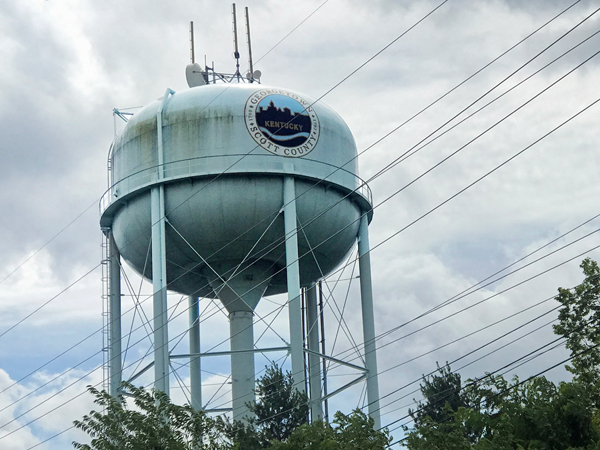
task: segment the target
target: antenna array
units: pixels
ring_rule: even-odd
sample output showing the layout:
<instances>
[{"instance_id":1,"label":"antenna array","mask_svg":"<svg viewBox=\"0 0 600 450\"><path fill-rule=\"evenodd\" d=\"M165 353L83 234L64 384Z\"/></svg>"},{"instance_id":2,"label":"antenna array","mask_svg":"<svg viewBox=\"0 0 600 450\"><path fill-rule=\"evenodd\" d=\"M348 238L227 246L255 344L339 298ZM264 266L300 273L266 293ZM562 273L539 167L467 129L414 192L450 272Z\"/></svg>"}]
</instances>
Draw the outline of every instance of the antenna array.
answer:
<instances>
[{"instance_id":1,"label":"antenna array","mask_svg":"<svg viewBox=\"0 0 600 450\"><path fill-rule=\"evenodd\" d=\"M186 77L189 87L196 87L211 83L211 78L213 84L218 81L229 83L235 80L239 83L240 82L260 83L261 71L253 69L250 28L249 15L248 7L245 7L245 20L248 51L248 60L249 68L244 78L240 72L240 64L239 62L240 56L238 44L237 21L236 6L234 2L232 5L232 20L234 51L233 55L236 62L236 69L233 74L221 73L214 70L214 61L211 68L207 65L205 56L204 70L195 60L194 31L193 22L190 22L190 57L191 63L186 68ZM213 77L208 77L211 72Z\"/></svg>"}]
</instances>

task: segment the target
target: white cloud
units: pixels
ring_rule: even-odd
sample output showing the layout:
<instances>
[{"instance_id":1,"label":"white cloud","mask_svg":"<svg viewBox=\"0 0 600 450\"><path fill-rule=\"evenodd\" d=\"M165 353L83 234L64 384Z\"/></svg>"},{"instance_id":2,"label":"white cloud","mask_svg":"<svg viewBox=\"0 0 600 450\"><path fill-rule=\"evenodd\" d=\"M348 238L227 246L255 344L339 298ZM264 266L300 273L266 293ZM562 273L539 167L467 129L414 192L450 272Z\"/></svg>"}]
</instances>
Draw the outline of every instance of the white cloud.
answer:
<instances>
[{"instance_id":1,"label":"white cloud","mask_svg":"<svg viewBox=\"0 0 600 450\"><path fill-rule=\"evenodd\" d=\"M106 2L96 5L40 1L0 5L0 57L5 62L0 77L0 117L5 125L2 144L0 240L2 278L102 195L105 188L107 151L113 135L112 108L144 105L161 95L166 87L185 90L184 68L188 61L188 21L195 20L197 59L215 60L216 70L231 71L230 5L207 2ZM522 149L591 102L598 83L598 63L594 59L531 104L404 191L376 209L370 229L372 247L386 241L372 253L378 332L384 331L449 298L559 234L597 214L598 157L595 150L598 134L594 107L492 175L389 241L388 237ZM498 2L450 2L324 98L349 123L361 151L430 103L567 6L567 2ZM258 64L264 83L288 87L317 98L438 4L412 1L405 5L382 0L375 2L329 2ZM2 338L0 382L6 384L29 373L102 326L100 274L94 272ZM100 234L95 206L0 286L0 333L100 262ZM584 2L360 157L361 177L368 178L406 151L590 13L593 7ZM557 286L572 286L582 278L576 260L442 323L383 348L378 355L381 368L390 367L555 294ZM377 204L528 99L594 52L597 37L370 184ZM256 60L320 4L317 0L280 6L279 2L249 1ZM382 395L434 369L436 363L454 359L544 311L542 307L381 376ZM388 341L499 291L599 244L594 235L546 260L468 297L389 336ZM65 426L91 407L83 398L10 437L12 448L26 448ZM464 370L464 378L493 369L554 338L548 328ZM53 363L44 374L22 381L14 391L28 392L51 373L62 373L102 348L100 334ZM596 30L595 16L515 77L518 81ZM220 313L203 325L203 348L211 348L226 339L229 328ZM356 283L348 296L346 322L359 342L362 336ZM65 375L60 384L32 396L26 403L32 406L85 373L81 367ZM354 407L361 385L331 401L332 409ZM127 354L129 363L143 356L150 346L142 327L134 337L142 341ZM517 370L524 376L561 359L555 352ZM202 365L216 374L229 371L227 358L211 358ZM90 381L86 379L38 410L47 411ZM286 310L272 325L284 338L288 335ZM331 346L337 327L328 309L327 342ZM177 336L187 325L185 312L175 323L169 336ZM17 398L12 390L0 395L0 409ZM335 295L340 308L346 294L346 284L340 283ZM260 341L266 346L282 343L270 332ZM352 347L342 332L335 352ZM257 313L267 315L275 305L263 300ZM70 438L62 437L45 445L49 449L58 448ZM1 413L3 421L15 415L11 406ZM405 414L401 410L384 417L384 422ZM208 399L217 387L205 387L204 397ZM490 98L516 83L512 79ZM223 379L216 375L205 380L208 384ZM593 223L573 236L593 230ZM567 377L560 369L550 376ZM144 285L142 299L151 291Z\"/></svg>"}]
</instances>

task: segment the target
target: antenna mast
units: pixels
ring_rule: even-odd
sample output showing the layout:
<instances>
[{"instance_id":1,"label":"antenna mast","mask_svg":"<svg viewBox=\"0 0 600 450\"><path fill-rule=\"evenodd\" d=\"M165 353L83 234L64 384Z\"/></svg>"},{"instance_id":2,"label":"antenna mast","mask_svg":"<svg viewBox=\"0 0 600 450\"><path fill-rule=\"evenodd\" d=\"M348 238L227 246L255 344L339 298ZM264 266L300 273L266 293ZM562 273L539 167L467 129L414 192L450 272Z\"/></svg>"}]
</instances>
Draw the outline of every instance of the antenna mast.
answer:
<instances>
[{"instance_id":1,"label":"antenna mast","mask_svg":"<svg viewBox=\"0 0 600 450\"><path fill-rule=\"evenodd\" d=\"M190 56L191 62L186 68L186 79L189 87L194 87L203 85L207 84L208 80L200 65L195 62L194 32L193 21L190 21Z\"/></svg>"},{"instance_id":2,"label":"antenna mast","mask_svg":"<svg viewBox=\"0 0 600 450\"><path fill-rule=\"evenodd\" d=\"M236 76L239 82L240 77L239 68L239 61L240 55L238 49L237 23L236 14L236 6L233 2L232 7L233 26L234 40L234 57L236 60L236 72L234 76L235 78Z\"/></svg>"},{"instance_id":3,"label":"antenna mast","mask_svg":"<svg viewBox=\"0 0 600 450\"><path fill-rule=\"evenodd\" d=\"M190 21L189 33L190 51L190 58L191 62L186 68L186 77L189 87L195 87L207 84L214 83L218 80L226 83L230 83L234 81L241 82L260 83L260 78L262 74L259 70L254 71L253 67L248 7L245 7L245 16L248 51L249 71L243 77L240 72L240 57L238 41L236 4L232 3L232 18L234 45L234 57L236 61L236 69L234 73L221 73L215 72L214 61L212 67L208 67L205 55L203 68L195 59L195 48L194 25L193 21ZM212 82L209 76L212 71Z\"/></svg>"},{"instance_id":4,"label":"antenna mast","mask_svg":"<svg viewBox=\"0 0 600 450\"><path fill-rule=\"evenodd\" d=\"M191 64L195 64L195 58L194 39L194 32L193 21L190 21L190 49L191 55L190 53L191 59Z\"/></svg>"},{"instance_id":5,"label":"antenna mast","mask_svg":"<svg viewBox=\"0 0 600 450\"><path fill-rule=\"evenodd\" d=\"M246 30L247 36L248 51L249 65L249 72L247 77L251 83L254 81L254 74L252 57L251 42L250 32L249 17L249 12L248 7L245 7Z\"/></svg>"}]
</instances>

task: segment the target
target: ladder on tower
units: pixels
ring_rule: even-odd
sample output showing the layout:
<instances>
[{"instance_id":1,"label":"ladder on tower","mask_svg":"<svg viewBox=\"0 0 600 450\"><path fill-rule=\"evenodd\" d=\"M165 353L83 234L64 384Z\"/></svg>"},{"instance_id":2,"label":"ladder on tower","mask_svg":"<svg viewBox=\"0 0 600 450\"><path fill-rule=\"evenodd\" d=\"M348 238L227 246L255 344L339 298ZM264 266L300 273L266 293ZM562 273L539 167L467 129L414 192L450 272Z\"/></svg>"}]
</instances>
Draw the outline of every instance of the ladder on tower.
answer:
<instances>
[{"instance_id":1,"label":"ladder on tower","mask_svg":"<svg viewBox=\"0 0 600 450\"><path fill-rule=\"evenodd\" d=\"M109 298L110 288L109 265L109 244L107 235L103 229L101 246L102 252L101 266L102 268L101 280L102 288L102 319L103 323L102 332L102 349L103 361L102 365L103 381L103 389L108 391L109 385L109 357L108 350L110 346L109 323Z\"/></svg>"}]
</instances>

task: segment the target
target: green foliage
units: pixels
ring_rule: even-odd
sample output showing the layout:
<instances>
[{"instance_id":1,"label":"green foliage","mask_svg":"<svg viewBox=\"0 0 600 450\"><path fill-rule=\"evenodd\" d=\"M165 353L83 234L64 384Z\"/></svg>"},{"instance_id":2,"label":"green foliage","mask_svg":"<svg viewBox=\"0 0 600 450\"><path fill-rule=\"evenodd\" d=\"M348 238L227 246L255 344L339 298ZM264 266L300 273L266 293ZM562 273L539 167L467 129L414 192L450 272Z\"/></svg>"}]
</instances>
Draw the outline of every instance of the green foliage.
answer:
<instances>
[{"instance_id":1,"label":"green foliage","mask_svg":"<svg viewBox=\"0 0 600 450\"><path fill-rule=\"evenodd\" d=\"M600 450L600 268L596 262L586 258L581 265L585 278L584 282L573 290L559 288L557 299L562 305L559 314L559 324L554 326L555 333L564 337L573 358L567 369L574 375L573 381L555 384L541 376L521 384L517 378L510 383L500 376L487 375L481 379L462 385L460 374L453 373L448 365L442 367L431 377L423 379L421 389L424 399L411 414L415 425L406 431L405 446L412 450ZM130 385L124 386L132 395L135 408L128 408L125 398L114 399L105 392L89 387L103 413L93 411L74 425L91 437L91 444L72 443L77 450L198 450L214 449L257 450L267 448L275 450L383 450L391 443L388 431L373 431L373 421L358 409L348 416L338 412L331 426L320 421L307 425L308 407L306 396L293 389L293 377L274 364L256 384L257 402L248 405L256 417L248 424L232 423L222 418L212 419L190 407L173 405L164 393L144 390Z\"/></svg>"},{"instance_id":2,"label":"green foliage","mask_svg":"<svg viewBox=\"0 0 600 450\"><path fill-rule=\"evenodd\" d=\"M558 288L559 294L556 298L563 306L559 312L559 324L554 326L554 331L557 335L564 336L567 342L566 347L575 355L585 351L585 353L574 357L567 369L574 374L576 378L583 382L598 385L600 378L600 347L596 347L600 342L600 268L596 262L588 258L580 265L585 276L584 282L573 289Z\"/></svg>"},{"instance_id":3,"label":"green foliage","mask_svg":"<svg viewBox=\"0 0 600 450\"><path fill-rule=\"evenodd\" d=\"M265 375L258 379L256 385L256 391L257 401L249 404L249 408L256 416L254 424L264 449L270 441L285 441L295 429L308 422L308 397L293 387L293 378L290 372L285 373L274 363L271 367L266 367Z\"/></svg>"},{"instance_id":4,"label":"green foliage","mask_svg":"<svg viewBox=\"0 0 600 450\"><path fill-rule=\"evenodd\" d=\"M222 444L213 420L207 417L203 412L195 411L188 405L182 406L172 404L165 393L158 391L149 392L125 383L124 388L131 393L135 408L129 408L125 398L121 397L117 400L104 391L99 391L92 387L88 387L89 392L95 396L95 403L102 408L104 412L92 411L81 420L74 421L75 427L87 433L91 438L91 444L73 443L74 448L81 450L214 450L225 448Z\"/></svg>"},{"instance_id":5,"label":"green foliage","mask_svg":"<svg viewBox=\"0 0 600 450\"><path fill-rule=\"evenodd\" d=\"M333 426L321 421L316 421L309 425L305 424L293 431L285 442L273 442L270 449L279 450L383 450L392 442L387 430L378 431L373 429L374 423L372 419L358 409L349 415L338 412L334 415Z\"/></svg>"},{"instance_id":6,"label":"green foliage","mask_svg":"<svg viewBox=\"0 0 600 450\"><path fill-rule=\"evenodd\" d=\"M452 372L448 364L440 368L439 363L437 373L429 377L423 377L423 384L421 384L421 392L424 398L424 402L419 400L416 411L409 409L409 413L414 422L417 427L421 426L427 418L437 423L442 423L450 419L453 413L457 411L460 406L468 406L468 399L462 392L461 378L460 374Z\"/></svg>"},{"instance_id":7,"label":"green foliage","mask_svg":"<svg viewBox=\"0 0 600 450\"><path fill-rule=\"evenodd\" d=\"M438 449L457 450L469 449L482 450L600 450L600 326L600 268L594 260L586 259L580 264L586 279L574 289L560 289L556 300L562 304L559 314L559 324L554 326L554 333L564 337L573 359L567 368L574 376L573 381L554 384L542 376L520 383L516 377L510 384L501 377L488 376L461 387L460 376L451 372L449 367L441 368L433 378L424 380L421 390L425 400L419 404L419 410L410 412L416 424L411 430L405 428L407 435L404 445L412 450Z\"/></svg>"},{"instance_id":8,"label":"green foliage","mask_svg":"<svg viewBox=\"0 0 600 450\"><path fill-rule=\"evenodd\" d=\"M159 391L148 391L124 383L123 387L130 393L134 406L129 408L125 397L113 398L105 391L99 391L92 387L88 388L103 412L92 411L80 421L74 421L75 427L87 433L91 439L90 445L74 442L73 446L79 450L248 450L270 449L383 450L392 442L387 431L374 431L373 420L358 410L347 416L339 412L334 415L333 426L320 422L306 424L308 410L306 396L293 389L292 378L288 372L285 376L279 367L274 364L257 383L258 402L249 405L258 418L250 424L233 423L222 417L211 419L202 412L195 411L188 405L180 406L172 404L167 395Z\"/></svg>"},{"instance_id":9,"label":"green foliage","mask_svg":"<svg viewBox=\"0 0 600 450\"><path fill-rule=\"evenodd\" d=\"M590 386L578 381L560 383L558 387L544 377L538 377L521 384L517 378L508 384L502 377L487 376L475 383L470 382L463 391L471 406L460 406L454 411L447 402L442 413L443 420L439 422L428 416L422 417L419 425L408 431L405 446L412 450L438 449L457 450L469 449L482 450L510 450L514 449L541 450L600 449L598 420Z\"/></svg>"},{"instance_id":10,"label":"green foliage","mask_svg":"<svg viewBox=\"0 0 600 450\"><path fill-rule=\"evenodd\" d=\"M232 422L226 417L220 416L215 419L215 422L218 432L232 445L228 446L234 450L260 450L269 446L269 444L261 441L260 437L255 428L252 424L247 424L239 422Z\"/></svg>"},{"instance_id":11,"label":"green foliage","mask_svg":"<svg viewBox=\"0 0 600 450\"><path fill-rule=\"evenodd\" d=\"M308 413L308 403L307 396L293 387L293 379L290 372L284 374L281 368L274 364L266 369L265 374L257 380L255 392L258 400L247 404L250 410L255 416L246 424L237 422L233 423L226 419L219 419L218 424L219 428L230 441L235 443L235 449L256 450L270 447L272 442L283 441L287 440L294 430L307 423Z\"/></svg>"}]
</instances>

